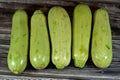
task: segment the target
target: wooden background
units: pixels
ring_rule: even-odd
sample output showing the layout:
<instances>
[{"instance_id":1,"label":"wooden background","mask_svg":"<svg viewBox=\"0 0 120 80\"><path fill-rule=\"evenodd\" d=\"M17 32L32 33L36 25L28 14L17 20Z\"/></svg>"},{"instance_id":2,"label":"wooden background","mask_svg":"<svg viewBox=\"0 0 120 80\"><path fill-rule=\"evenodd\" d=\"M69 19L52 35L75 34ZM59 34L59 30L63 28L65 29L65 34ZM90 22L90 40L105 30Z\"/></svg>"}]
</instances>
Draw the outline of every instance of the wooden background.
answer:
<instances>
[{"instance_id":1,"label":"wooden background","mask_svg":"<svg viewBox=\"0 0 120 80\"><path fill-rule=\"evenodd\" d=\"M100 79L109 80L111 79L116 80L120 79L120 0L0 0L0 79L35 79L40 78L44 79L48 78L48 80L50 80L54 78L61 79L65 78L66 79ZM38 9L42 9L47 17L48 10L53 6L63 6L68 12L72 20L72 14L74 7L79 3L84 3L90 5L92 12L99 7L103 7L107 9L110 16L110 23L112 31L112 35L113 51L113 59L111 64L109 68L105 69L99 69L95 67L91 61L91 59L88 60L86 67L82 69L76 68L74 67L72 61L71 64L69 66L62 70L58 70L54 67L52 63L50 63L48 67L44 70L34 70L28 61L28 65L26 69L23 73L19 75L15 75L10 72L7 66L7 56L9 48L10 38L11 28L11 24L12 16L15 10L20 9L25 9L27 12L29 16L29 21L34 10Z\"/></svg>"}]
</instances>

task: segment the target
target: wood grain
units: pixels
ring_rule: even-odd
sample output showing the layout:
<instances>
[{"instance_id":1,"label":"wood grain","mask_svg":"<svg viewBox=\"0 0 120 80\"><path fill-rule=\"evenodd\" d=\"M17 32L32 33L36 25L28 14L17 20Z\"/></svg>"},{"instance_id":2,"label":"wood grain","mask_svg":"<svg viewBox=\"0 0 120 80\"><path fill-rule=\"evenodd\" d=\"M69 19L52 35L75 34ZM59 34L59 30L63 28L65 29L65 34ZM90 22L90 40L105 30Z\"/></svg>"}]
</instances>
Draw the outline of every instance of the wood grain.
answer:
<instances>
[{"instance_id":1,"label":"wood grain","mask_svg":"<svg viewBox=\"0 0 120 80\"><path fill-rule=\"evenodd\" d=\"M69 79L102 79L109 80L111 79L116 80L120 79L120 39L120 0L0 0L0 78L2 79L6 78L7 79L28 79L47 78L51 79L52 78L57 78L64 79L62 78ZM15 75L10 72L7 66L7 56L9 48L10 42L11 24L12 20L12 16L16 9L25 9L27 12L29 16L29 20L30 22L30 18L34 11L34 10L39 9L43 10L43 11L47 17L48 10L53 6L63 6L68 12L72 21L72 14L74 7L79 3L84 3L89 5L93 13L94 11L94 10L100 7L106 8L108 12L110 17L110 23L112 31L112 35L113 53L113 59L111 64L109 68L105 69L99 69L95 67L91 61L91 59L88 61L86 67L83 69L76 68L74 67L72 61L71 63L68 67L62 70L58 70L54 67L52 63L50 63L46 70L39 70L37 71L33 69L29 62L28 61L28 65L26 69L23 73L19 75Z\"/></svg>"}]
</instances>

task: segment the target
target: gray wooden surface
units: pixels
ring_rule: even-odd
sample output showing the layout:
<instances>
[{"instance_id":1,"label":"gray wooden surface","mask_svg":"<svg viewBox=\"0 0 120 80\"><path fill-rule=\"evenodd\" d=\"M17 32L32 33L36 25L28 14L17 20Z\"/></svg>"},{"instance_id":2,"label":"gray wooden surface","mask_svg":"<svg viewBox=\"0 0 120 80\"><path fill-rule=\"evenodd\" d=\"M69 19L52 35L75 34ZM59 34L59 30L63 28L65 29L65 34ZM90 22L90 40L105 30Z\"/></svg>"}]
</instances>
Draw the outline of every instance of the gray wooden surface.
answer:
<instances>
[{"instance_id":1,"label":"gray wooden surface","mask_svg":"<svg viewBox=\"0 0 120 80\"><path fill-rule=\"evenodd\" d=\"M5 79L3 78L12 79L36 79L41 78L45 79L46 78L50 79L57 78L64 79L62 78L69 79L100 79L109 80L111 79L116 80L120 79L120 0L0 0L0 79ZM50 63L48 67L44 70L34 70L28 61L28 65L26 69L23 73L19 75L15 75L11 73L8 69L7 64L7 56L9 48L10 37L11 27L11 22L12 16L15 10L18 9L26 9L27 12L29 16L29 20L34 10L38 9L42 9L44 12L46 16L50 8L57 5L62 6L67 10L72 20L72 12L74 8L78 3L84 3L90 5L90 6L92 10L93 11L99 7L103 7L107 9L109 13L110 17L110 23L112 31L113 52L113 59L111 64L109 68L105 69L99 69L94 66L90 58L89 61L87 63L86 67L82 69L76 68L74 67L72 61L71 64L69 66L62 70L58 70L54 67L52 63Z\"/></svg>"}]
</instances>

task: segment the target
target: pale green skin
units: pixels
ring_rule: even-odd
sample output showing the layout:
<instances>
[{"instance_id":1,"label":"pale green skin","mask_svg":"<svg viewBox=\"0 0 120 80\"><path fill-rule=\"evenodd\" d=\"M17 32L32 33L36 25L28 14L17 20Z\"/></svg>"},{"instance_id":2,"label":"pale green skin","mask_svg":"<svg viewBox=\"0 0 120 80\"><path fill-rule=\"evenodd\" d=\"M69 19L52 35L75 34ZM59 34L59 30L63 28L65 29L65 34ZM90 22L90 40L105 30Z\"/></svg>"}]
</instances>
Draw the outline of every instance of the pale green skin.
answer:
<instances>
[{"instance_id":1,"label":"pale green skin","mask_svg":"<svg viewBox=\"0 0 120 80\"><path fill-rule=\"evenodd\" d=\"M108 14L106 10L101 8L101 9L96 10L94 14L94 25L92 37L92 53L91 51L92 56L92 60L97 67L102 68L107 68L110 64L112 60L112 42L111 31L110 27L109 18Z\"/></svg>"},{"instance_id":2,"label":"pale green skin","mask_svg":"<svg viewBox=\"0 0 120 80\"><path fill-rule=\"evenodd\" d=\"M47 28L47 25L45 16L41 10L36 10L32 16L31 21L31 29L30 44L30 61L32 65L35 69L42 69L46 68L49 63L50 59L50 51L49 40Z\"/></svg>"},{"instance_id":3,"label":"pale green skin","mask_svg":"<svg viewBox=\"0 0 120 80\"><path fill-rule=\"evenodd\" d=\"M85 65L88 59L89 53L89 46L90 40L91 28L92 16L91 11L88 5L82 4L80 4L76 6L74 10L73 17L73 39L72 54L72 58L74 61L75 68L76 67L78 67L83 68Z\"/></svg>"},{"instance_id":4,"label":"pale green skin","mask_svg":"<svg viewBox=\"0 0 120 80\"><path fill-rule=\"evenodd\" d=\"M57 69L62 69L68 65L69 65L71 58L71 24L69 16L65 9L61 7L55 7L51 8L48 14L48 21L50 34L52 46L52 61L54 65L55 65Z\"/></svg>"},{"instance_id":5,"label":"pale green skin","mask_svg":"<svg viewBox=\"0 0 120 80\"><path fill-rule=\"evenodd\" d=\"M10 46L8 56L7 58L8 66L11 71L16 74L19 74L25 70L27 63L28 46L28 17L25 11L23 10L17 10L13 16L12 21L12 28L11 35Z\"/></svg>"}]
</instances>

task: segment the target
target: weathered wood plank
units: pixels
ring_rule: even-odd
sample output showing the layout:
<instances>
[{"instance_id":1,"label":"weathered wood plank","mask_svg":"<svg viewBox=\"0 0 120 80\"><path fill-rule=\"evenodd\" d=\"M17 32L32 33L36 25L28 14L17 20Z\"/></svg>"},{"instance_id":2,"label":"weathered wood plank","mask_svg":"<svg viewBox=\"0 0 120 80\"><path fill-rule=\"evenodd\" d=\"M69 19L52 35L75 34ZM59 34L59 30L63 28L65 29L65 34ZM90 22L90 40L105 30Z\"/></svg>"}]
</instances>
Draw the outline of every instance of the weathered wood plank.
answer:
<instances>
[{"instance_id":1,"label":"weathered wood plank","mask_svg":"<svg viewBox=\"0 0 120 80\"><path fill-rule=\"evenodd\" d=\"M54 4L58 3L57 4L59 3L60 4L65 4L66 3L67 5L72 2L68 2L68 1L81 2L99 2L106 3L104 2L111 3L120 3L120 1L118 0L35 0L37 1L33 0L0 0L0 2L8 2L9 4L9 2L22 3L27 3L31 4L29 3L35 4L39 4L40 3L45 4L43 3Z\"/></svg>"},{"instance_id":2,"label":"weathered wood plank","mask_svg":"<svg viewBox=\"0 0 120 80\"><path fill-rule=\"evenodd\" d=\"M20 79L34 79L46 77L51 78L49 77L56 78L67 78L74 79L72 78L79 79L100 79L109 80L111 79L116 80L120 79L120 39L120 0L0 0L0 76L1 80L2 78L15 79L13 78ZM113 51L113 57L112 62L109 68L105 69L99 69L95 67L91 61L92 60L88 61L86 67L83 69L76 68L74 67L72 61L71 63L68 67L62 70L58 70L54 67L52 63L44 70L37 70L39 71L34 70L30 64L29 62L28 65L28 66L24 72L18 76L13 74L8 70L7 63L7 56L9 48L10 42L10 36L11 28L12 16L15 10L18 9L26 9L27 12L29 16L29 20L30 22L30 18L34 10L38 9L42 9L46 16L50 8L57 5L62 6L67 10L72 20L72 12L74 8L78 3L84 3L90 5L92 11L99 7L102 7L107 9L110 16L110 23L112 31L112 35Z\"/></svg>"}]
</instances>

